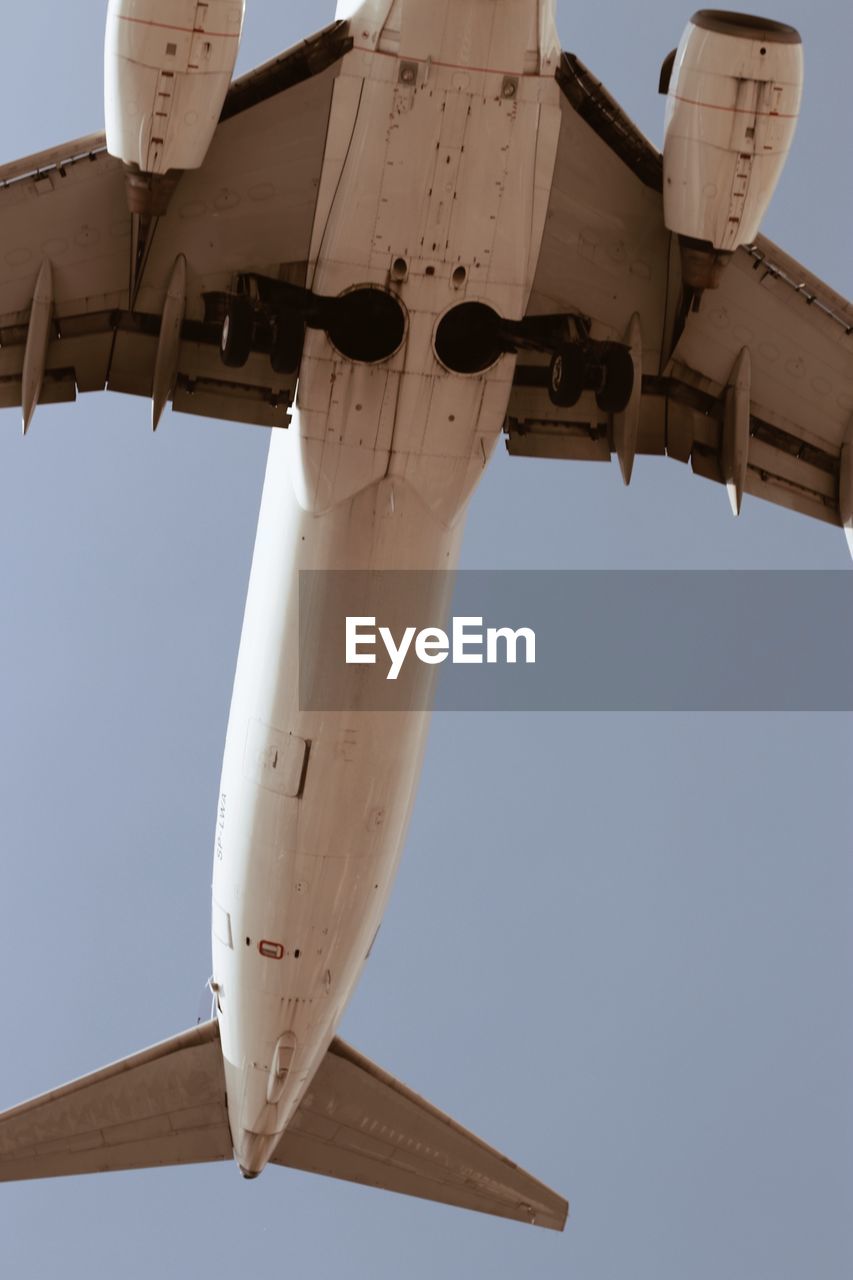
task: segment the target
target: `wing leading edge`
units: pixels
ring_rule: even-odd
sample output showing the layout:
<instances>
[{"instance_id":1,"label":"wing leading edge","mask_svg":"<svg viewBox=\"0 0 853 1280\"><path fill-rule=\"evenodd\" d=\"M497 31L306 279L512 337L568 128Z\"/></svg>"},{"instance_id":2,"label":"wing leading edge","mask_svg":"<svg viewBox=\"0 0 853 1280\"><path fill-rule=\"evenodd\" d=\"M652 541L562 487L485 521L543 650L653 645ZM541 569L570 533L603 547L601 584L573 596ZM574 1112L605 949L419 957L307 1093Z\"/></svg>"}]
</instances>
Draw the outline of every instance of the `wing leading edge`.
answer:
<instances>
[{"instance_id":1,"label":"wing leading edge","mask_svg":"<svg viewBox=\"0 0 853 1280\"><path fill-rule=\"evenodd\" d=\"M564 1227L569 1207L564 1200L341 1041L334 1040L292 1124L273 1157L272 1163L560 1230ZM0 1182L229 1160L232 1155L218 1023L213 1020L0 1115Z\"/></svg>"}]
</instances>

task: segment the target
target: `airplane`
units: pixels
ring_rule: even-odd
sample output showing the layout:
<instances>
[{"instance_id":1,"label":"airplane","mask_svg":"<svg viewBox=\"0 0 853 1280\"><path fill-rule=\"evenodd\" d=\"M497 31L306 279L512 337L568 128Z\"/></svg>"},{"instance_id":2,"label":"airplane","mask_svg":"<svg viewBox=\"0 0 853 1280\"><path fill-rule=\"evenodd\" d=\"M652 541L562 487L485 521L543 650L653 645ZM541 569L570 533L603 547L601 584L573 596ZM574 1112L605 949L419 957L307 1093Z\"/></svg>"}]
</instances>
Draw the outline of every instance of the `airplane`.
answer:
<instances>
[{"instance_id":1,"label":"airplane","mask_svg":"<svg viewBox=\"0 0 853 1280\"><path fill-rule=\"evenodd\" d=\"M0 288L4 404L21 403L27 430L38 404L105 387L152 396L155 427L165 406L274 427L270 461L225 754L213 875L214 1021L0 1117L0 1177L10 1179L235 1157L246 1177L280 1163L562 1228L566 1204L333 1037L383 912L402 847L425 738L426 714L395 719L304 713L296 698L299 569L453 567L469 498L503 432L514 455L617 459L627 481L637 453L668 453L727 486L733 509L751 492L851 530L849 306L757 233L792 136L801 85L800 43L789 27L714 11L696 14L663 74L670 124L661 158L584 67L558 48L551 4L407 0L340 8L335 26L231 85L243 5L191 5L182 31L170 5L110 4L107 40L107 133L6 168L0 217L18 249ZM84 243L60 250L62 228L83 224ZM127 227L106 253L100 227ZM163 112L141 120L137 103L148 96ZM58 247L38 262L26 243Z\"/></svg>"}]
</instances>

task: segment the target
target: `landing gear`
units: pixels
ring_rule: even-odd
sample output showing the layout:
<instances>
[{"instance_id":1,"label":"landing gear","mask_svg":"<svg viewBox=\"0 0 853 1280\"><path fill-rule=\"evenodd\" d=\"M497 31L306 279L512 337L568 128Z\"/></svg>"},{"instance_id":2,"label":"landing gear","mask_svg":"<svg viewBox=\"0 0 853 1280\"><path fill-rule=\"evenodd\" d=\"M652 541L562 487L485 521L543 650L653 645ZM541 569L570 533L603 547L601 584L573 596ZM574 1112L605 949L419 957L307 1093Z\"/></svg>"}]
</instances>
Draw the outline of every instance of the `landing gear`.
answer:
<instances>
[{"instance_id":1,"label":"landing gear","mask_svg":"<svg viewBox=\"0 0 853 1280\"><path fill-rule=\"evenodd\" d=\"M249 296L237 294L229 297L221 329L220 350L223 363L229 368L242 368L249 359L258 323L270 335L269 321L265 317L258 318L254 304ZM283 375L292 375L299 367L304 339L304 322L299 315L286 312L278 314L271 322L270 361L274 372Z\"/></svg>"},{"instance_id":2,"label":"landing gear","mask_svg":"<svg viewBox=\"0 0 853 1280\"><path fill-rule=\"evenodd\" d=\"M279 375L291 375L297 371L301 358L306 320L310 315L312 297L306 289L248 273L235 277L233 293L205 295L211 318L217 314L221 321L220 350L223 363L229 368L240 368L245 365L253 348L269 351L272 368Z\"/></svg>"},{"instance_id":3,"label":"landing gear","mask_svg":"<svg viewBox=\"0 0 853 1280\"><path fill-rule=\"evenodd\" d=\"M603 379L601 387L596 390L596 402L600 410L609 414L622 413L631 399L634 383L634 366L630 348L614 344L606 349L602 363Z\"/></svg>"},{"instance_id":4,"label":"landing gear","mask_svg":"<svg viewBox=\"0 0 853 1280\"><path fill-rule=\"evenodd\" d=\"M555 350L550 363L548 388L550 398L553 404L560 407L571 407L577 403L585 387L587 368L587 361L579 343L563 343Z\"/></svg>"},{"instance_id":5,"label":"landing gear","mask_svg":"<svg viewBox=\"0 0 853 1280\"><path fill-rule=\"evenodd\" d=\"M227 367L240 368L245 365L251 352L254 327L254 310L250 298L236 294L229 299L226 313L222 325L220 347L222 361Z\"/></svg>"},{"instance_id":6,"label":"landing gear","mask_svg":"<svg viewBox=\"0 0 853 1280\"><path fill-rule=\"evenodd\" d=\"M549 368L548 390L551 403L562 408L575 406L584 390L594 390L598 407L604 414L622 413L630 401L634 382L634 365L629 348L621 344L587 341L561 342L554 351Z\"/></svg>"},{"instance_id":7,"label":"landing gear","mask_svg":"<svg viewBox=\"0 0 853 1280\"><path fill-rule=\"evenodd\" d=\"M391 358L403 343L406 332L406 311L393 293L373 285L357 286L336 297L317 294L300 285L252 273L240 273L232 280L232 292L205 294L206 320L220 324L220 349L224 365L236 368L244 366L252 350L268 351L272 368L279 376L291 378L300 368L306 328L325 331L332 345L351 361L372 364Z\"/></svg>"}]
</instances>

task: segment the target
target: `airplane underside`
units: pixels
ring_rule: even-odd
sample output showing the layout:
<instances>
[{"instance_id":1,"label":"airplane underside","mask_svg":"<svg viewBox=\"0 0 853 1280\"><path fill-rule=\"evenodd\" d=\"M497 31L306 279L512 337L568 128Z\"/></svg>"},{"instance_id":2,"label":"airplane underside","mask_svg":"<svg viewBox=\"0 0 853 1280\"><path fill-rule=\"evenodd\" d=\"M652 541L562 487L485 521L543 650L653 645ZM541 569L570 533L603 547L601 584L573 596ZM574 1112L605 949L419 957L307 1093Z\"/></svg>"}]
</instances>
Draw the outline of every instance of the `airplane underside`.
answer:
<instances>
[{"instance_id":1,"label":"airplane underside","mask_svg":"<svg viewBox=\"0 0 853 1280\"><path fill-rule=\"evenodd\" d=\"M335 1037L382 920L405 838L429 729L428 699L390 714L375 707L356 667L335 699L322 684L336 574L455 569L469 502L503 433L513 456L618 462L627 485L638 453L671 457L725 487L735 516L748 493L844 528L853 549L850 305L758 233L793 139L803 83L801 37L784 23L716 10L698 11L660 73L668 117L661 155L575 55L560 51L551 0L342 0L333 26L232 83L245 6L238 0L109 0L106 54L106 132L3 168L0 225L13 250L0 265L0 400L21 407L25 434L40 403L105 389L150 397L155 431L165 408L258 424L272 436L216 810L212 918L215 1020L0 1115L0 1181L231 1159L249 1179L277 1163L562 1230L568 1203ZM441 616L446 580L435 574L419 605Z\"/></svg>"},{"instance_id":2,"label":"airplane underside","mask_svg":"<svg viewBox=\"0 0 853 1280\"><path fill-rule=\"evenodd\" d=\"M382 49L355 48L344 57L335 86L314 228L310 290L241 277L226 304L223 355L246 359L235 346L265 309L272 314L272 356L287 356L281 334L300 303L307 317L291 428L272 443L226 748L214 887L214 970L236 1160L246 1174L260 1173L287 1127L325 1054L381 920L404 841L428 729L427 714L360 711L309 713L300 708L300 630L323 644L322 602L298 605L299 571L455 569L466 504L499 438L512 385L513 355L501 341L500 325L522 325L541 239L544 207L536 188L547 189L555 157L558 90L552 76L517 74L509 94L505 64L522 72L534 2L502 23L499 62L491 30L474 30L475 7L458 6L451 46L430 23L406 63ZM294 757L299 794L277 784L261 761L278 744ZM330 140L349 139L338 152Z\"/></svg>"},{"instance_id":3,"label":"airplane underside","mask_svg":"<svg viewBox=\"0 0 853 1280\"><path fill-rule=\"evenodd\" d=\"M246 363L259 330L267 328L272 366L299 374L290 427L272 439L226 743L216 831L213 892L213 980L218 1020L36 1105L44 1133L85 1125L90 1133L50 1165L53 1172L223 1158L232 1153L245 1178L256 1178L269 1163L291 1164L561 1228L568 1210L564 1201L333 1038L382 919L404 841L425 747L428 712L303 711L312 678L304 634L324 642L323 597L299 601L300 571L454 569L468 501L501 435L518 345L541 346L549 334L523 321L538 257L559 124L558 88L547 65L557 41L538 49L538 2L529 0L486 28L476 21L480 4L459 2L444 29L426 19L405 62L363 32L340 62L332 96L307 277L301 286L257 273L237 274L230 292L206 294L205 309L222 323L222 359L236 371ZM8 1176L31 1176L33 1149L15 1149ZM9 1115L5 1134L27 1133L34 1111Z\"/></svg>"}]
</instances>

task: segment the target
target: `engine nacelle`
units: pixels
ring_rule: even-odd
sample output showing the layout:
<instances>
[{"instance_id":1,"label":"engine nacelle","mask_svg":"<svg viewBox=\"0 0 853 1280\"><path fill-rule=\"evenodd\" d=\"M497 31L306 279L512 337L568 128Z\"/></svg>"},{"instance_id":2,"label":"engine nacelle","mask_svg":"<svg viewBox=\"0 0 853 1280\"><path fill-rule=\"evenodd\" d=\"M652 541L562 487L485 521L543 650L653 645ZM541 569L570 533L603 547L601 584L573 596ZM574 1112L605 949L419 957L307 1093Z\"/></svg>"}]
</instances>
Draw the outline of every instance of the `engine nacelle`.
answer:
<instances>
[{"instance_id":1,"label":"engine nacelle","mask_svg":"<svg viewBox=\"0 0 853 1280\"><path fill-rule=\"evenodd\" d=\"M802 94L803 66L801 37L794 28L761 18L715 10L701 10L691 18L677 50L668 89L664 151L664 215L666 226L681 236L687 263L691 249L711 260L754 241L784 165L794 135ZM690 283L715 283L710 279Z\"/></svg>"},{"instance_id":2,"label":"engine nacelle","mask_svg":"<svg viewBox=\"0 0 853 1280\"><path fill-rule=\"evenodd\" d=\"M245 0L109 0L105 48L105 105L108 152L124 161L131 171L161 179L171 172L199 168L205 160L231 82L240 41L245 8Z\"/></svg>"}]
</instances>

